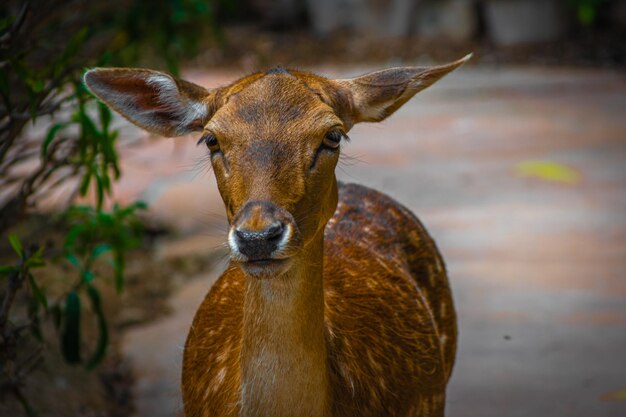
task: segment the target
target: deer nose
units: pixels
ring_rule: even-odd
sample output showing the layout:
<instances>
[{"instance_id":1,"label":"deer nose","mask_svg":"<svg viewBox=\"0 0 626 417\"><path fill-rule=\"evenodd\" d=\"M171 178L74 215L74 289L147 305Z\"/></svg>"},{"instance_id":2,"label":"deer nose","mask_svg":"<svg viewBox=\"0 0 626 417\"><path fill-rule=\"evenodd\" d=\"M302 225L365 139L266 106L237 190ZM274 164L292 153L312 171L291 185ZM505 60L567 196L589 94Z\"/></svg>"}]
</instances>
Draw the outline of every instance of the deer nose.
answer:
<instances>
[{"instance_id":1,"label":"deer nose","mask_svg":"<svg viewBox=\"0 0 626 417\"><path fill-rule=\"evenodd\" d=\"M228 236L228 244L231 250L231 259L239 263L244 271L253 275L259 273L253 268L269 268L273 265L284 263L302 247L302 238L296 222L289 211L276 205L272 201L254 200L248 202L241 207L232 218Z\"/></svg>"},{"instance_id":2,"label":"deer nose","mask_svg":"<svg viewBox=\"0 0 626 417\"><path fill-rule=\"evenodd\" d=\"M237 228L235 231L237 238L241 241L267 241L278 236L282 234L283 230L283 226L281 223L277 222L262 230L258 231L254 231L248 230L244 228Z\"/></svg>"},{"instance_id":3,"label":"deer nose","mask_svg":"<svg viewBox=\"0 0 626 417\"><path fill-rule=\"evenodd\" d=\"M248 202L238 210L233 218L228 236L228 242L231 249L231 258L236 261L245 263L250 261L273 260L283 259L290 256L300 243L299 233L294 220L289 212L270 201L254 200Z\"/></svg>"},{"instance_id":4,"label":"deer nose","mask_svg":"<svg viewBox=\"0 0 626 417\"><path fill-rule=\"evenodd\" d=\"M285 228L283 224L279 222L275 222L260 230L251 230L244 227L237 227L234 232L236 245L239 252L247 257L249 261L265 259L270 259L273 252L277 250L284 234Z\"/></svg>"}]
</instances>

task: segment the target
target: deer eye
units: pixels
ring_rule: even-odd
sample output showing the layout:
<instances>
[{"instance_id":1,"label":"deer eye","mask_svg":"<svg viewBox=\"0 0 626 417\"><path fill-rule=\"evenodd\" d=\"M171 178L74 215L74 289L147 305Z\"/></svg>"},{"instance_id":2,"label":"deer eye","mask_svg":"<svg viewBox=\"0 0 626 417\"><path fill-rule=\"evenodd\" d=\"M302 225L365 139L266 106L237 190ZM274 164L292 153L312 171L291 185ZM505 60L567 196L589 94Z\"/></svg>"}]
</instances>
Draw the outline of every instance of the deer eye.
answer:
<instances>
[{"instance_id":1,"label":"deer eye","mask_svg":"<svg viewBox=\"0 0 626 417\"><path fill-rule=\"evenodd\" d=\"M203 135L198 142L198 145L202 143L204 143L211 152L216 152L220 150L219 143L216 137L213 133L208 132L204 134Z\"/></svg>"},{"instance_id":2,"label":"deer eye","mask_svg":"<svg viewBox=\"0 0 626 417\"><path fill-rule=\"evenodd\" d=\"M323 146L330 149L338 149L340 144L341 140L345 135L344 133L337 129L333 129L326 134L322 143Z\"/></svg>"}]
</instances>

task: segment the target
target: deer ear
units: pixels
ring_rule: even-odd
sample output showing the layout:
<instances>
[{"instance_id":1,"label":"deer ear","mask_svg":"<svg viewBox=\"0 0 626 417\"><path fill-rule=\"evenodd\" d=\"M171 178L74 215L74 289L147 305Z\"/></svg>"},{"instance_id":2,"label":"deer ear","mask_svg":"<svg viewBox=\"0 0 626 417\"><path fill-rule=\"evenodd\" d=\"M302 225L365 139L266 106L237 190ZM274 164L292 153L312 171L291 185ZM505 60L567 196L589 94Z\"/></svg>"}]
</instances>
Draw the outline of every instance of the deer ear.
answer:
<instances>
[{"instance_id":1,"label":"deer ear","mask_svg":"<svg viewBox=\"0 0 626 417\"><path fill-rule=\"evenodd\" d=\"M417 93L433 84L447 74L462 65L471 58L472 53L459 60L445 65L430 67L399 67L373 72L356 78L341 80L335 80L340 86L348 90L352 100L352 107L349 112L353 123L364 122L377 122L383 120L392 114Z\"/></svg>"},{"instance_id":2,"label":"deer ear","mask_svg":"<svg viewBox=\"0 0 626 417\"><path fill-rule=\"evenodd\" d=\"M110 68L96 68L85 73L84 81L88 88L100 99L131 122L148 131L167 137L178 136L197 131L201 131L215 109L212 103L213 94L204 88L189 82L177 79L165 73L142 69Z\"/></svg>"}]
</instances>

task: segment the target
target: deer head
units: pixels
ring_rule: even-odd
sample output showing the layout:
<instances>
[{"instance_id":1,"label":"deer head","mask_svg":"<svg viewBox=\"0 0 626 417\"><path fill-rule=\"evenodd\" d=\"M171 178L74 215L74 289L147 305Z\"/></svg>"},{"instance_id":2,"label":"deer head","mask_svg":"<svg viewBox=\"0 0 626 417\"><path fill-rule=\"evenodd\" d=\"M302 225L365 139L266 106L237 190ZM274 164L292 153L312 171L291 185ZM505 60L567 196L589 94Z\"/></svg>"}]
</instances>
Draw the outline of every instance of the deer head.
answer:
<instances>
[{"instance_id":1,"label":"deer head","mask_svg":"<svg viewBox=\"0 0 626 417\"><path fill-rule=\"evenodd\" d=\"M232 257L247 274L260 277L280 274L315 237L321 239L325 225L335 211L337 202L337 185L334 172L343 141L354 124L361 122L378 122L388 117L413 96L467 61L468 57L446 65L430 67L400 67L375 72L351 79L332 80L304 72L279 68L245 77L226 87L207 89L161 72L141 69L92 69L85 74L85 83L96 96L133 123L151 132L168 137L201 132L200 143L207 147L229 223L228 239Z\"/></svg>"}]
</instances>

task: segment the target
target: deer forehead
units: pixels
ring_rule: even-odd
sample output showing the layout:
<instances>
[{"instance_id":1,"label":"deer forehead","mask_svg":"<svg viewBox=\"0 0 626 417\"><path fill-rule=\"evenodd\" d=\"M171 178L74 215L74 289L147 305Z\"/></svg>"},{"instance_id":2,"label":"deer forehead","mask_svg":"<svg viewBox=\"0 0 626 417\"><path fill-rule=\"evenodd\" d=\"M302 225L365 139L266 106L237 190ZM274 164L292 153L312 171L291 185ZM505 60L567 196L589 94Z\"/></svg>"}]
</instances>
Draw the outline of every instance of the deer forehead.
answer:
<instances>
[{"instance_id":1,"label":"deer forehead","mask_svg":"<svg viewBox=\"0 0 626 417\"><path fill-rule=\"evenodd\" d=\"M231 88L236 91L228 96L225 103L220 107L207 124L205 128L227 141L242 144L259 141L280 142L284 144L302 143L305 147L318 145L320 139L328 129L343 124L335 114L332 108L323 101L320 96L303 81L297 77L288 73L270 73L248 84L242 89L237 88L237 83ZM248 83L245 79L238 83Z\"/></svg>"}]
</instances>

